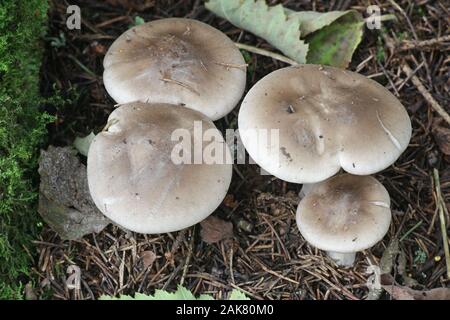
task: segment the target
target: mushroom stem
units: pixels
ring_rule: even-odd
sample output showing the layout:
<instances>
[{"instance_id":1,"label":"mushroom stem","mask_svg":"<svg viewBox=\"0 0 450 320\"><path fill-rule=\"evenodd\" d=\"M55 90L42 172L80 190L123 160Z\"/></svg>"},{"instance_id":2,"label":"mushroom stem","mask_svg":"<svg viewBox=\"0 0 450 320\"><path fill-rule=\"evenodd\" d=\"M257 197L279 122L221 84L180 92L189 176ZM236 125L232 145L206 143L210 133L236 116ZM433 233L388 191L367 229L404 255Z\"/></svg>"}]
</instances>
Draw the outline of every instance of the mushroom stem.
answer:
<instances>
[{"instance_id":1,"label":"mushroom stem","mask_svg":"<svg viewBox=\"0 0 450 320\"><path fill-rule=\"evenodd\" d=\"M348 267L352 267L354 263L356 255L356 252L344 253L332 251L327 251L327 253L331 259L332 258L339 266Z\"/></svg>"}]
</instances>

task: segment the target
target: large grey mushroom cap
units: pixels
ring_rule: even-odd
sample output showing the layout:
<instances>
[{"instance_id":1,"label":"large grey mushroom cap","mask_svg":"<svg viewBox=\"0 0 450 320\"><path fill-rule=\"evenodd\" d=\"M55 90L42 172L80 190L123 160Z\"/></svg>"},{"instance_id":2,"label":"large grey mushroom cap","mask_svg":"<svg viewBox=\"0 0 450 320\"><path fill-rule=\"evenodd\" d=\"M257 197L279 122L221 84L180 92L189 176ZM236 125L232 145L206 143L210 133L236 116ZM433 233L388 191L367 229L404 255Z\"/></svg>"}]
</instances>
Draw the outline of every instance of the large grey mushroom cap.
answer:
<instances>
[{"instance_id":1,"label":"large grey mushroom cap","mask_svg":"<svg viewBox=\"0 0 450 320\"><path fill-rule=\"evenodd\" d=\"M121 104L136 101L155 103L163 103L180 104L201 112L213 120L217 120L230 112L237 104L244 92L246 80L246 69L245 62L240 52L231 40L222 32L204 23L195 20L180 18L169 18L150 22L131 28L124 33L111 45L104 59L104 73L103 78L105 87L114 100Z\"/></svg>"},{"instance_id":2,"label":"large grey mushroom cap","mask_svg":"<svg viewBox=\"0 0 450 320\"><path fill-rule=\"evenodd\" d=\"M411 122L405 109L398 99L385 88L376 82L354 72L326 66L312 65L300 65L295 67L288 67L273 72L266 76L250 89L242 104L238 120L242 141L250 156L266 171L283 180L296 183L311 183L321 181L337 173L341 167L347 172L358 175L367 175L381 171L393 163L407 147L411 136ZM254 135L244 133L260 129L266 130L279 129L279 147L274 149L273 144L259 144Z\"/></svg>"},{"instance_id":3,"label":"large grey mushroom cap","mask_svg":"<svg viewBox=\"0 0 450 320\"><path fill-rule=\"evenodd\" d=\"M203 131L212 130L219 138L199 146L202 152L206 146L223 150L225 156L229 156L229 149L221 134L210 120L199 112L184 107L165 104L130 103L121 106L112 112L108 119L109 128L96 136L89 149L87 169L89 189L96 206L109 218L117 224L132 231L151 234L169 232L183 229L199 222L212 213L220 204L227 192L231 180L232 172L232 164L175 164L172 155L175 145L179 145L180 141L172 141L172 133L177 129L184 129L193 136L194 121L200 121ZM192 137L192 150L202 140Z\"/></svg>"},{"instance_id":4,"label":"large grey mushroom cap","mask_svg":"<svg viewBox=\"0 0 450 320\"><path fill-rule=\"evenodd\" d=\"M346 253L351 253L370 248L383 238L389 228L391 220L390 197L383 185L371 176L358 176L347 174L341 174L313 185L308 193L301 201L297 209L296 220L300 232L307 241L317 248L331 252Z\"/></svg>"}]
</instances>

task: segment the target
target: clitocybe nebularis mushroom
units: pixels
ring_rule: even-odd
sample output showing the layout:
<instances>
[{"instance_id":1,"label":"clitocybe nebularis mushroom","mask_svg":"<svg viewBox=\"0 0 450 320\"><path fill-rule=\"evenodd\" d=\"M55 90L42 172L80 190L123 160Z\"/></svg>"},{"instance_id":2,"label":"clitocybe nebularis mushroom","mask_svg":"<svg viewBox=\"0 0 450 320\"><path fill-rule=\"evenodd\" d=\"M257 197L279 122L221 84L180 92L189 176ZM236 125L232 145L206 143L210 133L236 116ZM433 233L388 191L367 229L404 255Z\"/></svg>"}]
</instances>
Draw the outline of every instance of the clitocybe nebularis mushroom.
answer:
<instances>
[{"instance_id":1,"label":"clitocybe nebularis mushroom","mask_svg":"<svg viewBox=\"0 0 450 320\"><path fill-rule=\"evenodd\" d=\"M245 97L240 109L238 123L242 141L252 159L266 171L283 180L296 183L311 183L321 181L336 174L341 168L350 173L358 175L368 175L381 171L393 163L407 147L411 136L411 125L409 117L405 109L398 99L385 88L376 82L354 72L326 66L314 65L300 65L277 70L266 76L253 86ZM259 144L254 135L245 133L260 129L279 129L279 146L275 149L272 144Z\"/></svg>"},{"instance_id":2,"label":"clitocybe nebularis mushroom","mask_svg":"<svg viewBox=\"0 0 450 320\"><path fill-rule=\"evenodd\" d=\"M110 47L104 59L104 71L103 78L106 89L113 99L119 103L126 103L136 101L155 103L168 103L185 105L203 113L211 119L216 120L224 116L234 108L243 94L246 81L246 64L240 52L229 38L222 32L204 23L195 20L180 18L169 18L149 22L132 28L123 33Z\"/></svg>"},{"instance_id":3,"label":"clitocybe nebularis mushroom","mask_svg":"<svg viewBox=\"0 0 450 320\"><path fill-rule=\"evenodd\" d=\"M184 130L194 138L192 149L196 148L195 143L202 143L202 136L197 139L193 133L194 121L200 122L203 131L212 130L216 137L209 142L200 145L200 153L206 146L224 151L224 156L229 156L229 149L221 134L210 120L199 112L180 106L165 104L147 104L136 102L123 105L113 111L109 117L107 129L96 136L89 149L87 168L89 189L96 206L109 218L117 224L132 231L151 234L169 232L180 230L200 222L214 211L219 206L226 194L231 180L232 172L232 164L204 163L194 164L174 162L172 152L179 141L173 141L172 134L175 130ZM195 151L188 150L193 155Z\"/></svg>"},{"instance_id":4,"label":"clitocybe nebularis mushroom","mask_svg":"<svg viewBox=\"0 0 450 320\"><path fill-rule=\"evenodd\" d=\"M296 218L299 231L308 242L317 248L327 251L330 257L335 260L338 265L345 266L352 266L355 259L356 252L370 248L383 238L388 231L391 220L390 197L383 185L371 176L357 176L349 174L342 174L312 185L305 197L301 200L297 210Z\"/></svg>"}]
</instances>

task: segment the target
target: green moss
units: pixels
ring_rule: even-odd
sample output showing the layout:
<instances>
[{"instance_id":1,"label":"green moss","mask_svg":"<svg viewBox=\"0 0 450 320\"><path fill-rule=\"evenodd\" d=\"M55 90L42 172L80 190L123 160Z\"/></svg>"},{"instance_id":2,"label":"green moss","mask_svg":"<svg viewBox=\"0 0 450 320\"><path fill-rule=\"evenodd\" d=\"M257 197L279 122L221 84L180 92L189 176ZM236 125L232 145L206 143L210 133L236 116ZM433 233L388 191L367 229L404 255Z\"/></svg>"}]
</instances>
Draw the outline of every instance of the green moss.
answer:
<instances>
[{"instance_id":1,"label":"green moss","mask_svg":"<svg viewBox=\"0 0 450 320\"><path fill-rule=\"evenodd\" d=\"M376 59L378 63L382 63L386 60L385 59L384 42L383 41L381 37L380 36L377 40L376 55Z\"/></svg>"},{"instance_id":2,"label":"green moss","mask_svg":"<svg viewBox=\"0 0 450 320\"><path fill-rule=\"evenodd\" d=\"M46 133L45 125L51 118L37 109L42 100L39 94L39 72L42 54L41 38L45 29L48 5L47 0L1 0L0 5L0 299L9 299L20 298L23 285L20 280L28 274L31 258L27 252L31 239L36 235L38 218L36 211L36 172L38 151Z\"/></svg>"}]
</instances>

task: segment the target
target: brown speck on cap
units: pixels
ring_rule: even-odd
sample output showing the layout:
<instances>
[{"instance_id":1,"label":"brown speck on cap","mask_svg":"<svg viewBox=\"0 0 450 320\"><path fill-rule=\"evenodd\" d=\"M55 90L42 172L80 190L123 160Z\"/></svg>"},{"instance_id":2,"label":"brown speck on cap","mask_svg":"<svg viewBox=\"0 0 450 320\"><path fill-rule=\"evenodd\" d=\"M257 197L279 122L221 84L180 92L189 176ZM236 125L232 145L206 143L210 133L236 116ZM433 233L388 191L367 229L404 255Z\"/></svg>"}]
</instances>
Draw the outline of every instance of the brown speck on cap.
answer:
<instances>
[{"instance_id":1,"label":"brown speck on cap","mask_svg":"<svg viewBox=\"0 0 450 320\"><path fill-rule=\"evenodd\" d=\"M280 149L283 155L290 161L292 161L292 160L291 156L289 152L287 152L286 147L281 147Z\"/></svg>"}]
</instances>

